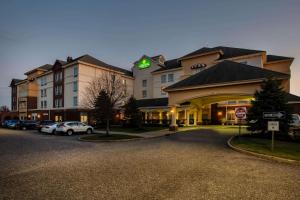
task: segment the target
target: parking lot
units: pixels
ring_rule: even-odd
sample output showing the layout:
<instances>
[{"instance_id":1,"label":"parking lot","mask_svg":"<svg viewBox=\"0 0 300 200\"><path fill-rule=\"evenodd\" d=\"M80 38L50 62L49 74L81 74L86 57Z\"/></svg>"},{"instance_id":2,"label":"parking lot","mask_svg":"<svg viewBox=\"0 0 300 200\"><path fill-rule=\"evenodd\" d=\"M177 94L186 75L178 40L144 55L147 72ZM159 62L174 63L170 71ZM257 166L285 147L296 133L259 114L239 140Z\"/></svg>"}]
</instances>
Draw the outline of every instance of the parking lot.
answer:
<instances>
[{"instance_id":1,"label":"parking lot","mask_svg":"<svg viewBox=\"0 0 300 200\"><path fill-rule=\"evenodd\" d=\"M233 151L225 146L230 134L222 134L209 129L194 130L165 137L153 139L127 142L97 143L81 142L77 140L78 135L68 136L60 136L40 134L34 131L20 131L4 129L0 129L0 199L300 199L300 167L261 159Z\"/></svg>"}]
</instances>

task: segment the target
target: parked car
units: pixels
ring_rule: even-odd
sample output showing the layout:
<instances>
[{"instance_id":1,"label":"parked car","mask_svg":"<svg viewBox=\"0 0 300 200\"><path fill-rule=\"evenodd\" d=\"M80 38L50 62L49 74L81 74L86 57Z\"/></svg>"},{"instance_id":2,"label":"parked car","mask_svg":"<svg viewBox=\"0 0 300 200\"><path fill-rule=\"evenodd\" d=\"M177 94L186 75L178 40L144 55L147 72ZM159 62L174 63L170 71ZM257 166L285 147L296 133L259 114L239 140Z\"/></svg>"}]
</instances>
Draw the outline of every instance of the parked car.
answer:
<instances>
[{"instance_id":1,"label":"parked car","mask_svg":"<svg viewBox=\"0 0 300 200\"><path fill-rule=\"evenodd\" d=\"M56 132L57 124L55 123L51 123L53 124L45 125L43 126L40 131L41 132L43 133L56 134Z\"/></svg>"},{"instance_id":2,"label":"parked car","mask_svg":"<svg viewBox=\"0 0 300 200\"><path fill-rule=\"evenodd\" d=\"M41 129L45 126L49 125L53 125L55 123L51 120L41 120L43 121L39 121L37 124L36 128L40 133L41 131Z\"/></svg>"},{"instance_id":3,"label":"parked car","mask_svg":"<svg viewBox=\"0 0 300 200\"><path fill-rule=\"evenodd\" d=\"M93 133L94 130L92 126L87 125L81 122L73 121L69 121L71 122L63 122L57 125L56 132L58 133L62 133L66 134L70 136L74 133L85 133L89 134Z\"/></svg>"},{"instance_id":4,"label":"parked car","mask_svg":"<svg viewBox=\"0 0 300 200\"><path fill-rule=\"evenodd\" d=\"M16 129L17 125L19 122L18 120L7 120L5 127L9 128Z\"/></svg>"},{"instance_id":5,"label":"parked car","mask_svg":"<svg viewBox=\"0 0 300 200\"><path fill-rule=\"evenodd\" d=\"M291 127L296 128L300 128L300 115L298 114L292 114L292 122L290 124Z\"/></svg>"},{"instance_id":6,"label":"parked car","mask_svg":"<svg viewBox=\"0 0 300 200\"><path fill-rule=\"evenodd\" d=\"M21 120L23 121L18 121L20 122L16 124L16 128L19 129L24 130L31 129L35 129L37 125L37 121L31 120Z\"/></svg>"}]
</instances>

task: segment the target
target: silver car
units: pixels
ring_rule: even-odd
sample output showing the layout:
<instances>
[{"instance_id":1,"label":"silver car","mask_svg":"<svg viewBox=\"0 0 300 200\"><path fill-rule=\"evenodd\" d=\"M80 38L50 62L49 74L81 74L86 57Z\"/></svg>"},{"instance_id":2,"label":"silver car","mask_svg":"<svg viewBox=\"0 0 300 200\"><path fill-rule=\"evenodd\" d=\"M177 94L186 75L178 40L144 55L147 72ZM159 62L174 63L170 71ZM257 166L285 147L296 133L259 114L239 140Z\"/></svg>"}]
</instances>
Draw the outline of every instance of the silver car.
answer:
<instances>
[{"instance_id":1,"label":"silver car","mask_svg":"<svg viewBox=\"0 0 300 200\"><path fill-rule=\"evenodd\" d=\"M57 133L64 133L70 136L74 134L72 133L83 133L92 134L94 130L95 129L91 126L85 124L81 122L74 121L70 121L68 122L63 122L58 124L56 130Z\"/></svg>"}]
</instances>

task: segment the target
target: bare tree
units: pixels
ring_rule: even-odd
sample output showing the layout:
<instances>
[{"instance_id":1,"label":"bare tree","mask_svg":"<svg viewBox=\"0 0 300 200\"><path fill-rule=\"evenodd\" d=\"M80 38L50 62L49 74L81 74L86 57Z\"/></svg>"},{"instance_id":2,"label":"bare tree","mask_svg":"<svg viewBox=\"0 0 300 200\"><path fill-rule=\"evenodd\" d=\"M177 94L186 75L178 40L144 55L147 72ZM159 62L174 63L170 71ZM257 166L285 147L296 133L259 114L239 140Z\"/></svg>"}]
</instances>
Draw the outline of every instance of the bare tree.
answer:
<instances>
[{"instance_id":1,"label":"bare tree","mask_svg":"<svg viewBox=\"0 0 300 200\"><path fill-rule=\"evenodd\" d=\"M114 72L104 72L99 76L97 77L89 83L85 90L84 99L83 103L85 107L92 109L97 112L97 108L98 109L102 109L98 105L96 110L95 105L95 103L100 94L101 91L104 91L107 95L108 96L112 111L113 110L120 109L120 108L126 101L128 97L127 95L127 91L126 82L122 77L121 75ZM109 123L107 123L107 132L109 127ZM109 119L108 116L107 119Z\"/></svg>"},{"instance_id":2,"label":"bare tree","mask_svg":"<svg viewBox=\"0 0 300 200\"><path fill-rule=\"evenodd\" d=\"M0 108L0 112L9 112L10 111L8 107L4 105L5 106L1 106Z\"/></svg>"}]
</instances>

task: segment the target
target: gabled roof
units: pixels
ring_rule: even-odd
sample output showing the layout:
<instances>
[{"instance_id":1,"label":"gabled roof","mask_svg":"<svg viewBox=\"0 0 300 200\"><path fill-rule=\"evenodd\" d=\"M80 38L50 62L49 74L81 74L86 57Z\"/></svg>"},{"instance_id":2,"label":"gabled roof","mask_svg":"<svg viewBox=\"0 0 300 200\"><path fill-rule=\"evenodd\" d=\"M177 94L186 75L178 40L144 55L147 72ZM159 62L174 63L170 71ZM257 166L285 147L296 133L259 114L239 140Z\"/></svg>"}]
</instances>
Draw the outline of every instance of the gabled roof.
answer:
<instances>
[{"instance_id":1,"label":"gabled roof","mask_svg":"<svg viewBox=\"0 0 300 200\"><path fill-rule=\"evenodd\" d=\"M254 54L264 52L266 51L256 50L247 49L230 47L222 46L218 46L216 47L211 48L207 47L204 47L188 54L180 58L181 59L182 59L193 56L198 55L214 52L220 52L220 56L221 55L219 59L225 59L242 56Z\"/></svg>"},{"instance_id":2,"label":"gabled roof","mask_svg":"<svg viewBox=\"0 0 300 200\"><path fill-rule=\"evenodd\" d=\"M161 68L154 71L152 72L158 72L167 70L174 69L182 67L180 61L177 59L171 59L173 60L169 60L164 62L164 66L161 66Z\"/></svg>"},{"instance_id":3,"label":"gabled roof","mask_svg":"<svg viewBox=\"0 0 300 200\"><path fill-rule=\"evenodd\" d=\"M157 107L168 106L168 98L154 98L152 99L143 99L137 100L137 105L139 108L142 107Z\"/></svg>"},{"instance_id":4,"label":"gabled roof","mask_svg":"<svg viewBox=\"0 0 300 200\"><path fill-rule=\"evenodd\" d=\"M47 71L51 70L53 66L49 64L45 64L45 65L40 66L29 71L24 74L27 75L39 70L46 71Z\"/></svg>"},{"instance_id":5,"label":"gabled roof","mask_svg":"<svg viewBox=\"0 0 300 200\"><path fill-rule=\"evenodd\" d=\"M203 86L218 84L226 84L234 82L255 80L264 79L269 77L280 78L287 78L290 76L287 74L281 73L257 67L244 64L226 60L223 61L196 74L189 77L170 86L165 89L166 91L175 89L180 89L188 87L192 87Z\"/></svg>"},{"instance_id":6,"label":"gabled roof","mask_svg":"<svg viewBox=\"0 0 300 200\"><path fill-rule=\"evenodd\" d=\"M10 86L16 85L18 83L24 80L18 79L12 79L11 84L10 82Z\"/></svg>"},{"instance_id":7,"label":"gabled roof","mask_svg":"<svg viewBox=\"0 0 300 200\"><path fill-rule=\"evenodd\" d=\"M106 63L91 56L87 54L82 56L81 56L71 61L71 62L80 61L88 63L95 65L101 66L108 69L121 72L129 76L132 76L132 72L128 70L120 68L120 67L113 66Z\"/></svg>"},{"instance_id":8,"label":"gabled roof","mask_svg":"<svg viewBox=\"0 0 300 200\"><path fill-rule=\"evenodd\" d=\"M280 56L274 55L267 55L267 62L271 62L285 60L292 60L295 58L289 57Z\"/></svg>"}]
</instances>

